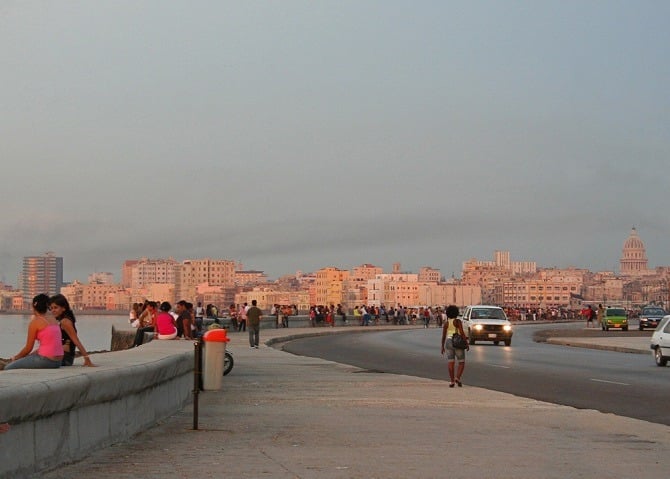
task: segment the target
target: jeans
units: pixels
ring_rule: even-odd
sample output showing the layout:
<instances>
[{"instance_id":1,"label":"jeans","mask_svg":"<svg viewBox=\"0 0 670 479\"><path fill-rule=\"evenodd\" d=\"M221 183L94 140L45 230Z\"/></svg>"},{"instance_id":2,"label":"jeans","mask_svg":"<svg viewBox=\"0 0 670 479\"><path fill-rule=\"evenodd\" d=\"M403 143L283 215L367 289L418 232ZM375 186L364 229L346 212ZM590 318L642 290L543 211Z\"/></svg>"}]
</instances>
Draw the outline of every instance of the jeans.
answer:
<instances>
[{"instance_id":1,"label":"jeans","mask_svg":"<svg viewBox=\"0 0 670 479\"><path fill-rule=\"evenodd\" d=\"M251 347L258 347L259 343L259 337L260 325L254 325L250 324L248 327L249 337L249 342Z\"/></svg>"},{"instance_id":2,"label":"jeans","mask_svg":"<svg viewBox=\"0 0 670 479\"><path fill-rule=\"evenodd\" d=\"M153 326L147 326L149 327L138 328L138 329L135 336L133 347L136 347L142 345L144 340L144 333L147 332L154 332L154 330Z\"/></svg>"},{"instance_id":3,"label":"jeans","mask_svg":"<svg viewBox=\"0 0 670 479\"><path fill-rule=\"evenodd\" d=\"M35 354L29 354L29 355L7 364L4 369L6 370L15 369L51 369L60 368L61 364L61 360L54 361L46 357Z\"/></svg>"}]
</instances>

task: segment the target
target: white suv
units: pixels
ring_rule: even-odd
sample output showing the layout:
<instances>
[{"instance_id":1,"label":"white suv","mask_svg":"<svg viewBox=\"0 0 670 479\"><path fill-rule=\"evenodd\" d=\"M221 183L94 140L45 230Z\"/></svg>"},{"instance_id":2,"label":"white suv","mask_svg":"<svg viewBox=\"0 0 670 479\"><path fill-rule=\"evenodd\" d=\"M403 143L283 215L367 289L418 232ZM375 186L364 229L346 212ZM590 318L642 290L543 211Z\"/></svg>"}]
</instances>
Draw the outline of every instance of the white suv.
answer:
<instances>
[{"instance_id":1,"label":"white suv","mask_svg":"<svg viewBox=\"0 0 670 479\"><path fill-rule=\"evenodd\" d=\"M666 366L668 361L670 358L670 315L665 315L655 330L651 338L651 347L653 356L655 361L658 366Z\"/></svg>"},{"instance_id":2,"label":"white suv","mask_svg":"<svg viewBox=\"0 0 670 479\"><path fill-rule=\"evenodd\" d=\"M476 341L491 341L497 345L502 340L506 346L510 346L513 333L511 323L507 318L503 309L497 306L479 305L466 306L461 318L463 322L464 330L468 336L469 344L475 344Z\"/></svg>"}]
</instances>

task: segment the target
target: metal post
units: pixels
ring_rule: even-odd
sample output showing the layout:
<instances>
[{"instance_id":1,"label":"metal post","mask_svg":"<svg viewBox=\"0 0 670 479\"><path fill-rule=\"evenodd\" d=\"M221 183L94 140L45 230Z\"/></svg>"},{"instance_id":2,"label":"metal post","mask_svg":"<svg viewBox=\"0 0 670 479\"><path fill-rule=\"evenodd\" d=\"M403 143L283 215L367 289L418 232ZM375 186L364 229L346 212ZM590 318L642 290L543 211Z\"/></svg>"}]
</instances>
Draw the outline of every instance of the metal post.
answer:
<instances>
[{"instance_id":1,"label":"metal post","mask_svg":"<svg viewBox=\"0 0 670 479\"><path fill-rule=\"evenodd\" d=\"M200 367L201 361L201 343L199 340L194 343L194 378L193 401L193 429L198 431L198 402L200 387L200 383L201 371Z\"/></svg>"}]
</instances>

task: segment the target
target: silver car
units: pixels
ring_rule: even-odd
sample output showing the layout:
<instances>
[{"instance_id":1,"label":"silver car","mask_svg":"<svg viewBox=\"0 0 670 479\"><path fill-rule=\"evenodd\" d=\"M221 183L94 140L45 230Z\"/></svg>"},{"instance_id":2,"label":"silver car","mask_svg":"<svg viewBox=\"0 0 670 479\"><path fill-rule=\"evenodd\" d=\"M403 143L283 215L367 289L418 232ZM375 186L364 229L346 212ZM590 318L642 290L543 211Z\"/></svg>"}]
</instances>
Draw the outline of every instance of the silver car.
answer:
<instances>
[{"instance_id":1,"label":"silver car","mask_svg":"<svg viewBox=\"0 0 670 479\"><path fill-rule=\"evenodd\" d=\"M665 315L654 332L651 338L651 343L650 347L655 361L658 366L666 366L668 361L670 358L670 315Z\"/></svg>"}]
</instances>

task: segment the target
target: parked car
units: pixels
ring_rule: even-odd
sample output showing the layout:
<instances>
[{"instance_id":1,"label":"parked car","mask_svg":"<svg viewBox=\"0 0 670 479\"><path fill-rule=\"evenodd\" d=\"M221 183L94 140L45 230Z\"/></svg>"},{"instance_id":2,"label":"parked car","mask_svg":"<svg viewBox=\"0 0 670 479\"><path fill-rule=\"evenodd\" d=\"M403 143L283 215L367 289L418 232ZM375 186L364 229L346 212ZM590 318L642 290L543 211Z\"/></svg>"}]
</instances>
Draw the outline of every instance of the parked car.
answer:
<instances>
[{"instance_id":1,"label":"parked car","mask_svg":"<svg viewBox=\"0 0 670 479\"><path fill-rule=\"evenodd\" d=\"M466 307L461 317L464 330L468 337L470 344L474 344L478 341L491 341L497 345L502 340L506 346L510 346L513 334L511 323L506 316L504 310L498 306L478 305L472 305Z\"/></svg>"},{"instance_id":2,"label":"parked car","mask_svg":"<svg viewBox=\"0 0 670 479\"><path fill-rule=\"evenodd\" d=\"M645 306L642 310L639 316L639 330L643 330L645 328L656 328L661 320L666 314L665 310L657 306Z\"/></svg>"},{"instance_id":3,"label":"parked car","mask_svg":"<svg viewBox=\"0 0 670 479\"><path fill-rule=\"evenodd\" d=\"M653 356L655 361L658 366L666 366L668 361L670 358L670 315L664 316L651 337L651 347Z\"/></svg>"},{"instance_id":4,"label":"parked car","mask_svg":"<svg viewBox=\"0 0 670 479\"><path fill-rule=\"evenodd\" d=\"M620 329L624 331L628 331L628 318L627 313L625 309L620 307L607 307L604 312L601 326L602 330L607 331L611 328L616 329Z\"/></svg>"}]
</instances>

